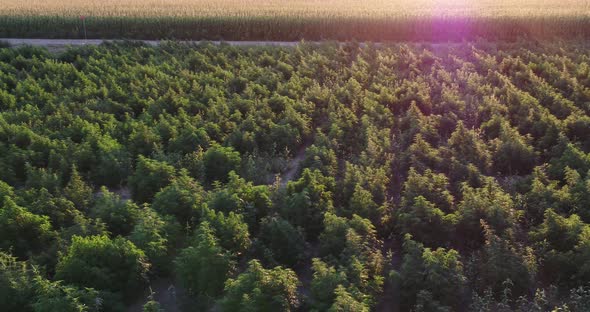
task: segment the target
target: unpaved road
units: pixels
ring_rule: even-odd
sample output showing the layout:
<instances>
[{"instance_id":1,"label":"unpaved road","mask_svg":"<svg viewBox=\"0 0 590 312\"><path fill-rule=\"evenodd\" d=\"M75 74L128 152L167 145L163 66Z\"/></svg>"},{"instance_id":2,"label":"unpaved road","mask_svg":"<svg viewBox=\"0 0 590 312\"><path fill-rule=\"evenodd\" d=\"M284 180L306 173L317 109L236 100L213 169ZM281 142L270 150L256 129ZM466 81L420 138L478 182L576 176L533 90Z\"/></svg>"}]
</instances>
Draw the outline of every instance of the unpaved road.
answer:
<instances>
[{"instance_id":1,"label":"unpaved road","mask_svg":"<svg viewBox=\"0 0 590 312\"><path fill-rule=\"evenodd\" d=\"M300 166L301 162L305 159L305 153L311 142L306 142L299 148L297 152L294 156L290 161L287 169L281 177L281 182L280 187L286 187L287 183L295 179L300 170Z\"/></svg>"},{"instance_id":2,"label":"unpaved road","mask_svg":"<svg viewBox=\"0 0 590 312\"><path fill-rule=\"evenodd\" d=\"M90 45L94 46L109 42L122 42L126 40L124 39L42 39L8 38L0 38L0 42L7 43L14 47L25 46L34 46L45 47L52 51L62 51L69 47ZM303 42L307 44L318 45L329 43L345 44L348 42L327 40L328 41L211 41L203 40L201 41L172 41L175 42L190 44L209 43L216 45L225 44L232 46L248 47L259 46L291 47L295 47ZM165 42L170 42L170 40L139 40L131 39L130 42L141 42L153 46L157 46ZM371 43L376 46L380 46L384 43L375 42ZM367 43L361 42L360 46L367 46Z\"/></svg>"},{"instance_id":3,"label":"unpaved road","mask_svg":"<svg viewBox=\"0 0 590 312\"><path fill-rule=\"evenodd\" d=\"M33 39L11 38L0 38L0 42L6 42L13 46L21 46L25 45L49 47L54 47L56 48L61 47L74 46L95 45L99 45L105 42L112 42L121 41L123 40L90 39L86 40L82 39ZM185 43L192 43L196 44L205 42L219 45L223 43L234 46L276 46L293 47L300 43L299 41L290 41L286 42L278 41L178 41ZM135 42L140 41L149 45L156 46L165 41L155 40L130 40Z\"/></svg>"},{"instance_id":4,"label":"unpaved road","mask_svg":"<svg viewBox=\"0 0 590 312\"><path fill-rule=\"evenodd\" d=\"M181 311L180 300L185 296L184 289L174 286L174 281L169 278L160 278L150 283L150 287L144 291L144 294L133 304L127 308L128 312L143 312L143 305L149 300L148 297L151 291L153 295L153 299L159 303L161 308L162 309L167 312L177 312Z\"/></svg>"},{"instance_id":5,"label":"unpaved road","mask_svg":"<svg viewBox=\"0 0 590 312\"><path fill-rule=\"evenodd\" d=\"M99 45L106 42L118 42L125 41L125 39L39 39L13 38L0 38L0 42L4 42L16 47L25 45L46 47L50 49L62 50L69 46ZM172 41L177 42L190 44L209 43L217 45L226 44L233 46L241 46L245 47L254 46L267 46L290 47L295 47L303 41L210 41L205 40L197 41ZM466 45L466 42L423 42L401 41L393 42L371 42L370 45L381 46L386 46L398 44L416 45L434 49L439 49L447 47ZM142 40L130 39L131 42L141 42L153 46L157 46L161 43L170 41L168 40ZM586 49L590 48L590 41L580 41L572 42L568 41L568 45L575 45L582 49ZM318 44L330 43L345 44L350 41L341 41L328 40L324 41L304 41L307 44ZM370 43L364 42L359 42L359 46L366 46Z\"/></svg>"}]
</instances>

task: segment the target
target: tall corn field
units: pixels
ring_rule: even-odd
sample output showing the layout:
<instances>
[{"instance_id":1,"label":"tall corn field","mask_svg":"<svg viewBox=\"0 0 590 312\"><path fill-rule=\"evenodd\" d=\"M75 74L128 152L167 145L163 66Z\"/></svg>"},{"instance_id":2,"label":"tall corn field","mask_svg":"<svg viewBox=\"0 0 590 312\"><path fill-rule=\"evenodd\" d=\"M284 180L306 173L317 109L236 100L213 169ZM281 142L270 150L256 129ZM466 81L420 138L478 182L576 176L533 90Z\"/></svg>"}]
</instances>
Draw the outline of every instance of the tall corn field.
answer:
<instances>
[{"instance_id":1,"label":"tall corn field","mask_svg":"<svg viewBox=\"0 0 590 312\"><path fill-rule=\"evenodd\" d=\"M98 0L47 1L43 0L3 0L0 9L0 37L39 37L80 38L82 34L80 16L85 16L89 38L168 39L219 40L319 40L323 39L344 40L418 40L441 41L473 39L479 37L511 40L521 37L548 38L590 38L590 0L564 0L558 1L536 0L370 0L366 1L348 0Z\"/></svg>"}]
</instances>

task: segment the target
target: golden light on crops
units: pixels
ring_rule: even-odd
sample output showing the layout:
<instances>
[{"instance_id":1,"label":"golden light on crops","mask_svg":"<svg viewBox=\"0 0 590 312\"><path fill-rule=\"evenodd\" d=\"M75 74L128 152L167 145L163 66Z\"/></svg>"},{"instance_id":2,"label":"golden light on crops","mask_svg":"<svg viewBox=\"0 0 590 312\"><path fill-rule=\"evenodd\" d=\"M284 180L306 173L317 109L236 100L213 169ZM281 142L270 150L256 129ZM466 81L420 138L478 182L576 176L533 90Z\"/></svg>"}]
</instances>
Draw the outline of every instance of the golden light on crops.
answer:
<instances>
[{"instance_id":1,"label":"golden light on crops","mask_svg":"<svg viewBox=\"0 0 590 312\"><path fill-rule=\"evenodd\" d=\"M440 41L482 38L512 40L519 37L554 38L590 38L590 0L368 0L364 1L354 0L50 0L0 0L0 35L6 37L86 38L86 27L88 38L160 39L165 38L200 40L269 40L287 41L310 40L413 40ZM77 17L82 15L87 17L84 27Z\"/></svg>"},{"instance_id":2,"label":"golden light on crops","mask_svg":"<svg viewBox=\"0 0 590 312\"><path fill-rule=\"evenodd\" d=\"M67 0L48 1L44 0L3 0L0 9L0 15L46 15L72 16L82 14L100 16L180 16L184 17L199 16L298 16L311 17L348 16L355 17L372 16L376 17L437 15L448 16L516 16L529 15L542 16L577 16L581 15L590 16L590 0L562 0L558 1L546 0L369 0L365 1L351 0Z\"/></svg>"}]
</instances>

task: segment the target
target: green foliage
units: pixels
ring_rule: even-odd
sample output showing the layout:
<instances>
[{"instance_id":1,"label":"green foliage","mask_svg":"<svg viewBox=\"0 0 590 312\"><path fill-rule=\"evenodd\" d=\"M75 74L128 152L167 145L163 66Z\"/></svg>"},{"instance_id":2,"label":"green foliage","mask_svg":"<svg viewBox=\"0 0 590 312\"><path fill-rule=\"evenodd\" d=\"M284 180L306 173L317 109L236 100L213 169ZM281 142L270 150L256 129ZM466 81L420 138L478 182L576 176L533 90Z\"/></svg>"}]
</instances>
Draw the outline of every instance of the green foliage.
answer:
<instances>
[{"instance_id":1,"label":"green foliage","mask_svg":"<svg viewBox=\"0 0 590 312\"><path fill-rule=\"evenodd\" d=\"M210 224L215 233L216 237L218 237L220 246L235 255L239 255L245 252L251 245L250 235L248 229L248 225L244 223L242 215L230 212L227 215L221 212L214 213L216 212L209 209L205 209L203 214L202 219Z\"/></svg>"},{"instance_id":2,"label":"green foliage","mask_svg":"<svg viewBox=\"0 0 590 312\"><path fill-rule=\"evenodd\" d=\"M80 176L76 168L73 166L69 182L64 189L64 196L74 203L79 210L87 210L90 203L92 199L93 192L91 187L87 185L84 181Z\"/></svg>"},{"instance_id":3,"label":"green foliage","mask_svg":"<svg viewBox=\"0 0 590 312\"><path fill-rule=\"evenodd\" d=\"M96 145L95 158L95 164L89 168L89 173L94 185L105 185L111 187L118 187L126 181L127 181L132 172L131 155L123 144L107 135L95 139L97 140L90 145Z\"/></svg>"},{"instance_id":4,"label":"green foliage","mask_svg":"<svg viewBox=\"0 0 590 312\"><path fill-rule=\"evenodd\" d=\"M347 277L343 272L339 272L333 267L329 266L324 262L319 259L315 258L312 261L313 278L311 282L311 286L310 290L314 309L320 311L325 311L333 304L337 296L335 292L337 288L346 283L347 283Z\"/></svg>"},{"instance_id":5,"label":"green foliage","mask_svg":"<svg viewBox=\"0 0 590 312\"><path fill-rule=\"evenodd\" d=\"M44 188L53 194L59 192L61 185L60 179L57 173L54 172L45 168L37 168L27 163L26 168L26 180L25 184L27 188L35 188L39 189Z\"/></svg>"},{"instance_id":6,"label":"green foliage","mask_svg":"<svg viewBox=\"0 0 590 312\"><path fill-rule=\"evenodd\" d=\"M337 159L334 150L328 148L323 146L310 145L305 151L305 158L301 165L304 168L309 168L312 170L319 169L325 176L332 176L336 174L337 170Z\"/></svg>"},{"instance_id":7,"label":"green foliage","mask_svg":"<svg viewBox=\"0 0 590 312\"><path fill-rule=\"evenodd\" d=\"M127 144L129 147L129 149L133 155L138 155L141 157L150 156L154 152L161 147L161 139L158 135L154 130L143 123L131 123L131 133L128 140Z\"/></svg>"},{"instance_id":8,"label":"green foliage","mask_svg":"<svg viewBox=\"0 0 590 312\"><path fill-rule=\"evenodd\" d=\"M224 147L217 145L213 145L204 153L203 160L205 171L205 179L210 183L215 182L213 181L227 182L230 171L238 171L241 163L241 160L239 152L235 151L230 147Z\"/></svg>"},{"instance_id":9,"label":"green foliage","mask_svg":"<svg viewBox=\"0 0 590 312\"><path fill-rule=\"evenodd\" d=\"M0 212L0 250L13 252L16 256L24 258L32 253L41 251L46 245L50 243L55 236L48 217L34 214L24 208L19 206L9 197L5 195Z\"/></svg>"},{"instance_id":10,"label":"green foliage","mask_svg":"<svg viewBox=\"0 0 590 312\"><path fill-rule=\"evenodd\" d=\"M412 307L416 308L434 300L438 301L441 307L456 308L462 306L462 300L466 285L466 280L462 263L459 254L456 250L440 248L433 250L429 248L424 248L422 244L412 240L410 235L406 234L403 247L404 251L403 261L399 272L400 276L401 297L404 307ZM426 295L429 300L424 300Z\"/></svg>"},{"instance_id":11,"label":"green foliage","mask_svg":"<svg viewBox=\"0 0 590 312\"><path fill-rule=\"evenodd\" d=\"M169 218L162 218L156 212L149 208L144 208L141 212L140 216L129 236L129 240L135 244L140 249L145 252L147 258L152 265L152 270L166 272L170 270L170 261L169 257L175 242L181 241L181 227L176 221Z\"/></svg>"},{"instance_id":12,"label":"green foliage","mask_svg":"<svg viewBox=\"0 0 590 312\"><path fill-rule=\"evenodd\" d=\"M441 167L442 159L439 150L435 149L430 143L423 138L421 134L417 134L414 138L414 141L411 146L407 149L409 155L405 155L409 158L408 163L409 166L420 172L427 170L429 168L436 168ZM453 142L449 139L449 144L450 146Z\"/></svg>"},{"instance_id":13,"label":"green foliage","mask_svg":"<svg viewBox=\"0 0 590 312\"><path fill-rule=\"evenodd\" d=\"M96 199L94 204L90 211L90 215L95 218L99 219L105 223L109 231L114 235L121 235L126 236L131 232L142 212L136 204L129 200L123 200L116 194L109 191L105 186L101 188L100 196Z\"/></svg>"},{"instance_id":14,"label":"green foliage","mask_svg":"<svg viewBox=\"0 0 590 312\"><path fill-rule=\"evenodd\" d=\"M320 236L320 254L326 259L339 264L339 268L344 271L349 282L354 287L366 297L362 299L371 302L373 296L381 292L384 280L382 276L384 267L384 260L380 250L378 249L381 243L377 238L375 229L371 222L356 215L350 220L336 216L330 213L326 213L324 220L325 227L324 231Z\"/></svg>"},{"instance_id":15,"label":"green foliage","mask_svg":"<svg viewBox=\"0 0 590 312\"><path fill-rule=\"evenodd\" d=\"M582 222L578 216L574 214L567 218L560 216L551 209L545 211L545 217L543 223L529 233L532 240L537 242L537 253L543 261L540 269L543 275L554 284L564 287L566 289L573 288L588 279L590 272L589 268L587 264L590 259L590 225Z\"/></svg>"},{"instance_id":16,"label":"green foliage","mask_svg":"<svg viewBox=\"0 0 590 312\"><path fill-rule=\"evenodd\" d=\"M220 310L374 310L382 302L403 302L402 310L449 311L465 309L503 311L583 310L588 297L584 285L589 279L590 167L588 126L590 71L588 52L571 43L487 42L482 40L451 45L405 44L299 44L294 47L254 47L166 42L154 47L142 43L124 42L74 48L54 53L35 47L0 49L0 247L25 262L3 266L0 298L15 310L86 310L120 311L140 290L151 262L150 279L186 278L200 309L209 309L218 298ZM261 268L287 265L303 275L301 289L292 270ZM385 284L385 272L392 272L392 285ZM299 305L298 292L309 298ZM399 248L407 233L412 239ZM159 309L153 301L147 308Z\"/></svg>"},{"instance_id":17,"label":"green foliage","mask_svg":"<svg viewBox=\"0 0 590 312\"><path fill-rule=\"evenodd\" d=\"M485 244L483 248L477 252L473 260L470 271L475 275L472 278L478 291L482 292L486 289L490 288L493 294L497 295L506 288L506 282L511 284L510 290L511 295L517 297L528 293L531 289L537 270L537 260L531 248L496 235L493 230L482 221L482 225L485 237Z\"/></svg>"},{"instance_id":18,"label":"green foliage","mask_svg":"<svg viewBox=\"0 0 590 312\"><path fill-rule=\"evenodd\" d=\"M455 130L451 135L448 142L449 148L453 151L453 156L461 161L461 163L469 163L473 164L483 171L486 172L490 165L490 154L487 149L485 142L481 139L479 134L472 130L467 129L462 121L459 121Z\"/></svg>"},{"instance_id":19,"label":"green foliage","mask_svg":"<svg viewBox=\"0 0 590 312\"><path fill-rule=\"evenodd\" d=\"M203 189L199 183L187 175L186 171L181 171L179 176L173 179L171 184L160 190L155 196L152 206L154 210L161 214L174 216L180 224L184 225L192 221L193 218L198 218L202 210L201 206L203 202L204 193Z\"/></svg>"},{"instance_id":20,"label":"green foliage","mask_svg":"<svg viewBox=\"0 0 590 312\"><path fill-rule=\"evenodd\" d=\"M305 231L307 239L315 239L322 229L323 213L333 209L332 192L334 179L323 176L318 170L314 171L306 169L299 180L295 182L289 182L287 186L287 194L288 192L287 204L281 213L292 225L302 227Z\"/></svg>"},{"instance_id":21,"label":"green foliage","mask_svg":"<svg viewBox=\"0 0 590 312\"><path fill-rule=\"evenodd\" d=\"M56 268L56 279L84 287L90 287L100 290L109 290L115 292L121 292L125 294L132 294L140 290L145 283L145 274L150 266L145 260L144 252L136 247L133 243L123 238L119 237L112 240L105 236L95 236L85 237L73 236L71 245L59 261Z\"/></svg>"},{"instance_id":22,"label":"green foliage","mask_svg":"<svg viewBox=\"0 0 590 312\"><path fill-rule=\"evenodd\" d=\"M565 251L573 249L577 245L579 238L583 231L588 225L584 224L577 215L574 214L567 218L565 218L559 215L552 209L546 209L544 216L544 221L536 230L531 231L530 235L533 240L541 242L546 242L550 248L561 251Z\"/></svg>"},{"instance_id":23,"label":"green foliage","mask_svg":"<svg viewBox=\"0 0 590 312\"><path fill-rule=\"evenodd\" d=\"M456 217L452 214L446 214L441 210L421 196L414 198L412 206L405 206L397 212L397 221L400 233L406 233L410 234L419 241L429 246L443 246L449 244L456 222Z\"/></svg>"},{"instance_id":24,"label":"green foliage","mask_svg":"<svg viewBox=\"0 0 590 312\"><path fill-rule=\"evenodd\" d=\"M24 262L20 262L9 254L0 251L0 306L9 311L32 311L30 306L31 300L35 295L35 290L33 281L37 274Z\"/></svg>"},{"instance_id":25,"label":"green foliage","mask_svg":"<svg viewBox=\"0 0 590 312\"><path fill-rule=\"evenodd\" d=\"M196 129L193 127L188 127L181 130L179 134L174 138L169 143L168 149L172 152L177 152L183 154L187 154L195 151L199 147L206 148L209 144L210 139L206 131L202 128Z\"/></svg>"},{"instance_id":26,"label":"green foliage","mask_svg":"<svg viewBox=\"0 0 590 312\"><path fill-rule=\"evenodd\" d=\"M100 293L93 289L87 288L81 289L67 285L63 285L59 282L52 282L43 278L40 273L35 267L26 262L17 261L14 257L0 252L0 306L8 311L39 312L67 311L78 312L82 311L95 312L103 310L100 308L111 308L108 304L102 305L98 303L102 300Z\"/></svg>"},{"instance_id":27,"label":"green foliage","mask_svg":"<svg viewBox=\"0 0 590 312\"><path fill-rule=\"evenodd\" d=\"M514 207L514 203L510 195L504 192L497 183L491 178L487 178L481 188L474 188L464 184L462 191L462 200L459 204L456 213L458 221L458 231L462 236L466 238L468 244L475 246L479 245L484 239L480 220L484 220L495 232L502 233L515 225L519 216Z\"/></svg>"},{"instance_id":28,"label":"green foliage","mask_svg":"<svg viewBox=\"0 0 590 312\"><path fill-rule=\"evenodd\" d=\"M261 253L268 256L272 262L292 267L303 259L306 245L303 233L299 230L295 228L287 221L277 216L264 218L261 222L261 226L258 239L260 245Z\"/></svg>"},{"instance_id":29,"label":"green foliage","mask_svg":"<svg viewBox=\"0 0 590 312\"><path fill-rule=\"evenodd\" d=\"M411 205L417 196L421 196L430 202L434 204L447 213L451 211L454 203L454 198L448 189L449 185L448 178L443 174L437 174L428 169L422 174L418 173L412 168L410 168L406 182L404 183L403 200L402 205Z\"/></svg>"},{"instance_id":30,"label":"green foliage","mask_svg":"<svg viewBox=\"0 0 590 312\"><path fill-rule=\"evenodd\" d=\"M73 202L59 195L52 195L44 188L42 189L29 189L19 194L20 205L27 207L33 213L41 215L48 216L52 225L56 228L67 228L74 225L83 219L85 219L82 212L78 210Z\"/></svg>"},{"instance_id":31,"label":"green foliage","mask_svg":"<svg viewBox=\"0 0 590 312\"><path fill-rule=\"evenodd\" d=\"M101 300L100 295L98 291L89 288L79 289L72 286L66 286L62 285L58 282L53 283L45 280L37 280L39 296L33 305L33 311L38 312L48 312L59 311L70 312L93 311L99 311L104 307L99 303Z\"/></svg>"},{"instance_id":32,"label":"green foliage","mask_svg":"<svg viewBox=\"0 0 590 312\"><path fill-rule=\"evenodd\" d=\"M336 288L335 293L336 297L333 304L327 311L332 312L350 312L355 311L366 312L370 311L369 307L363 303L358 301L352 296L346 290L343 286L340 285Z\"/></svg>"},{"instance_id":33,"label":"green foliage","mask_svg":"<svg viewBox=\"0 0 590 312\"><path fill-rule=\"evenodd\" d=\"M154 196L163 188L167 186L172 182L175 172L175 168L163 162L143 157L140 154L137 164L135 172L129 179L129 184L133 198L133 199L139 203L151 202Z\"/></svg>"},{"instance_id":34,"label":"green foliage","mask_svg":"<svg viewBox=\"0 0 590 312\"><path fill-rule=\"evenodd\" d=\"M514 129L505 123L502 123L500 130L499 136L494 143L494 151L493 158L495 170L504 174L510 175L517 174L525 174L530 173L535 162L535 154L532 146L528 145L527 139L521 135Z\"/></svg>"},{"instance_id":35,"label":"green foliage","mask_svg":"<svg viewBox=\"0 0 590 312\"><path fill-rule=\"evenodd\" d=\"M590 154L586 153L571 143L567 143L567 144L560 156L560 157L553 160L553 171L556 176L560 173L565 172L565 168L568 167L578 171L578 173L582 174L586 174L590 169Z\"/></svg>"},{"instance_id":36,"label":"green foliage","mask_svg":"<svg viewBox=\"0 0 590 312\"><path fill-rule=\"evenodd\" d=\"M339 217L334 214L330 213L326 213L324 217L324 230L320 237L321 246L320 244L320 251L324 256L329 255L336 256L341 254L344 249L346 245L345 237L347 232L350 228L347 219L343 217Z\"/></svg>"},{"instance_id":37,"label":"green foliage","mask_svg":"<svg viewBox=\"0 0 590 312\"><path fill-rule=\"evenodd\" d=\"M345 214L350 217L354 214L358 215L365 218L369 218L372 216L374 217L370 219L375 219L376 212L378 211L378 205L373 199L373 195L368 191L358 184L357 185L350 199L349 208L350 213Z\"/></svg>"},{"instance_id":38,"label":"green foliage","mask_svg":"<svg viewBox=\"0 0 590 312\"><path fill-rule=\"evenodd\" d=\"M296 275L292 270L279 267L271 269L264 269L258 261L254 260L249 262L247 270L234 279L229 279L226 283L224 296L220 302L221 311L259 311L263 312L278 311L295 311L298 307L300 303L298 296L297 289L299 282Z\"/></svg>"},{"instance_id":39,"label":"green foliage","mask_svg":"<svg viewBox=\"0 0 590 312\"><path fill-rule=\"evenodd\" d=\"M218 240L214 234L213 230L207 222L202 222L198 229L191 246L181 251L175 261L175 269L180 281L189 292L197 295L215 298L221 294L223 290L225 282L232 272L235 264L231 257L231 254L218 245Z\"/></svg>"},{"instance_id":40,"label":"green foliage","mask_svg":"<svg viewBox=\"0 0 590 312\"><path fill-rule=\"evenodd\" d=\"M160 308L160 304L157 301L151 300L145 303L143 307L143 312L163 312L164 310Z\"/></svg>"},{"instance_id":41,"label":"green foliage","mask_svg":"<svg viewBox=\"0 0 590 312\"><path fill-rule=\"evenodd\" d=\"M546 166L542 166L534 169L529 191L525 194L526 210L528 219L532 221L533 224L538 224L542 222L545 210L552 207L554 209L560 210L564 209L572 203L569 200L569 190L559 187L559 181L549 179L546 172Z\"/></svg>"},{"instance_id":42,"label":"green foliage","mask_svg":"<svg viewBox=\"0 0 590 312\"><path fill-rule=\"evenodd\" d=\"M254 186L252 182L247 182L234 172L230 172L228 184L216 187L213 191L209 193L208 207L217 211L226 213L233 212L242 214L250 229L257 229L260 220L269 214L273 204L271 197L271 189L265 185Z\"/></svg>"},{"instance_id":43,"label":"green foliage","mask_svg":"<svg viewBox=\"0 0 590 312\"><path fill-rule=\"evenodd\" d=\"M5 182L0 180L0 195L2 199L3 202L5 198L5 197L12 198L10 199L14 198L14 189L10 185Z\"/></svg>"}]
</instances>

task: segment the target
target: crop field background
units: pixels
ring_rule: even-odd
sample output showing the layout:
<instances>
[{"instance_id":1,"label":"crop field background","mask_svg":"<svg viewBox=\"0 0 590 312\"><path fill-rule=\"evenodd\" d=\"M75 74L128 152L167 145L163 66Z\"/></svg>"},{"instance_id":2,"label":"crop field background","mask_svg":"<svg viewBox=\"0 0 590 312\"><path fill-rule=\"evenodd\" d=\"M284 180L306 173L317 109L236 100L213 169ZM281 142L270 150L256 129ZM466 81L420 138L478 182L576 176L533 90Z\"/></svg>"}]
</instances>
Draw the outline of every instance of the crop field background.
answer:
<instances>
[{"instance_id":1,"label":"crop field background","mask_svg":"<svg viewBox=\"0 0 590 312\"><path fill-rule=\"evenodd\" d=\"M0 8L0 37L84 38L80 16L86 16L87 38L169 39L216 40L319 40L323 39L344 40L351 39L381 41L400 40L423 41L453 41L478 38L512 40L520 37L549 38L590 38L590 1L582 0L548 1L532 0L517 1L419 0L370 1L336 0L320 1L316 0L288 1L274 0L261 1L253 0L182 0L178 1L168 0L45 1L39 0L28 1L4 0Z\"/></svg>"},{"instance_id":2,"label":"crop field background","mask_svg":"<svg viewBox=\"0 0 590 312\"><path fill-rule=\"evenodd\" d=\"M522 1L510 0L491 1L451 0L371 0L367 1L345 0L246 0L109 0L102 1L96 0L47 1L41 0L22 1L16 0L4 0L0 12L6 15L22 15L27 16L38 15L73 16L81 14L100 16L159 17L163 16L182 17L208 16L213 17L238 16L249 16L340 17L375 17L440 15L449 16L527 16L531 15L544 16L577 16L585 10L589 10L590 2L583 0L546 1L542 0L526 0Z\"/></svg>"}]
</instances>

